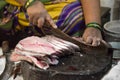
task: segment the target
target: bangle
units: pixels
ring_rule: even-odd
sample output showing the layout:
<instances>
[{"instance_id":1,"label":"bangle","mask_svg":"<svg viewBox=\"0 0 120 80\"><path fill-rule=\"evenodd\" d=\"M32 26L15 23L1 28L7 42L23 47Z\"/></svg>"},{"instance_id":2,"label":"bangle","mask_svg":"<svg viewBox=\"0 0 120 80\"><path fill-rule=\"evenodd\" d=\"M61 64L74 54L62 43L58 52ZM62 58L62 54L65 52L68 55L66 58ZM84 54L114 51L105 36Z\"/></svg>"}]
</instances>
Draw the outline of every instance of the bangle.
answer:
<instances>
[{"instance_id":1,"label":"bangle","mask_svg":"<svg viewBox=\"0 0 120 80\"><path fill-rule=\"evenodd\" d=\"M36 0L27 0L27 2L25 4L25 8L27 8L33 4Z\"/></svg>"},{"instance_id":2,"label":"bangle","mask_svg":"<svg viewBox=\"0 0 120 80\"><path fill-rule=\"evenodd\" d=\"M91 23L89 23L85 26L90 27L91 27L99 29L101 32L102 29L100 24L93 22Z\"/></svg>"}]
</instances>

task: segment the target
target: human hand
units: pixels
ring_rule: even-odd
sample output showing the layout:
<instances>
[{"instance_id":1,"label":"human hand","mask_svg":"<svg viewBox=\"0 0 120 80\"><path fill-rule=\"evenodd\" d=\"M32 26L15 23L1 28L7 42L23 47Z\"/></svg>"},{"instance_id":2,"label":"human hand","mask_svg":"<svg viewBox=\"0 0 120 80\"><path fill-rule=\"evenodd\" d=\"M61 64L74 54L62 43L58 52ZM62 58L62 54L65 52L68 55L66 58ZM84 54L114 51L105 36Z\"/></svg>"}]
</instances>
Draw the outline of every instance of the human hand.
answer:
<instances>
[{"instance_id":1,"label":"human hand","mask_svg":"<svg viewBox=\"0 0 120 80\"><path fill-rule=\"evenodd\" d=\"M30 23L33 23L31 24L36 25L40 28L42 27L45 22L48 22L52 27L57 28L56 24L54 22L48 13L44 6L40 1L35 1L37 2L33 2L35 3L31 6L27 8L27 15L28 13Z\"/></svg>"},{"instance_id":2,"label":"human hand","mask_svg":"<svg viewBox=\"0 0 120 80\"><path fill-rule=\"evenodd\" d=\"M83 39L86 43L87 44L91 44L92 46L96 46L100 45L100 42L106 43L105 42L102 38L101 31L95 28L91 27L88 28L87 27L82 37Z\"/></svg>"}]
</instances>

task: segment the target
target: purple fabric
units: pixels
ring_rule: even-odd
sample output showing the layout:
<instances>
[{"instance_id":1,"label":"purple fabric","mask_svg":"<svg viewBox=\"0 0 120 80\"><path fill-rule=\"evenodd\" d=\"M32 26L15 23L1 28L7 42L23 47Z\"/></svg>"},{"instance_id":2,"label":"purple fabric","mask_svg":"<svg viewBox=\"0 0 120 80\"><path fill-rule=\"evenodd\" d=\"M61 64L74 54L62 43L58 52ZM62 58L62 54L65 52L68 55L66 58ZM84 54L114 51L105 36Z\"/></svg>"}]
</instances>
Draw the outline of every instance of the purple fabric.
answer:
<instances>
[{"instance_id":1,"label":"purple fabric","mask_svg":"<svg viewBox=\"0 0 120 80\"><path fill-rule=\"evenodd\" d=\"M83 30L84 27L85 29L85 24L82 10L81 3L79 1L75 1L75 2L69 4L65 6L60 15L56 23L58 27L59 28L64 32L68 34L68 35L72 35L78 31ZM81 18L83 19L80 19ZM73 23L70 23L71 22Z\"/></svg>"}]
</instances>

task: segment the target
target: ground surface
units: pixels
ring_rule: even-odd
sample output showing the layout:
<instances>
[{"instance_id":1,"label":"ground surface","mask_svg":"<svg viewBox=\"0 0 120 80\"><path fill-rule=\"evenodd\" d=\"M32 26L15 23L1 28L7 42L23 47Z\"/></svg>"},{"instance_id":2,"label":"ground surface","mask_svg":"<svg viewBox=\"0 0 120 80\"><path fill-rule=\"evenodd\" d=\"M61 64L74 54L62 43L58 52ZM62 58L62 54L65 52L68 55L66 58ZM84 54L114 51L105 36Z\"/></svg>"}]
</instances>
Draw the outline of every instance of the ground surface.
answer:
<instances>
[{"instance_id":1,"label":"ground surface","mask_svg":"<svg viewBox=\"0 0 120 80\"><path fill-rule=\"evenodd\" d=\"M5 67L5 64L6 62L4 57L0 58L0 75L2 73ZM13 75L9 80L22 80L24 79L20 76L17 76L16 79L13 79ZM2 53L2 49L0 47L0 55L4 54Z\"/></svg>"}]
</instances>

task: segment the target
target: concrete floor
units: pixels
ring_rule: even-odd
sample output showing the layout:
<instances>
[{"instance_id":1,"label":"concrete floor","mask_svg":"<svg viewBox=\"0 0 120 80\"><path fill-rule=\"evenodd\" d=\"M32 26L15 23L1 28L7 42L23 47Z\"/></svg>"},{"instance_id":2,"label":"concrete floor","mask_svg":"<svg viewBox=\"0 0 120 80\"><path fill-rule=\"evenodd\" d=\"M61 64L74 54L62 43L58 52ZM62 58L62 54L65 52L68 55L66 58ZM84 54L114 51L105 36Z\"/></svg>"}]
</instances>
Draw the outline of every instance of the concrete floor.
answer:
<instances>
[{"instance_id":1,"label":"concrete floor","mask_svg":"<svg viewBox=\"0 0 120 80\"><path fill-rule=\"evenodd\" d=\"M3 58L0 58L0 76L3 71L5 67L5 63L6 63L5 57L1 57ZM23 80L22 76L18 76L14 79L13 78L13 76L8 79L8 80ZM2 49L0 47L0 55L4 54L2 53Z\"/></svg>"}]
</instances>

